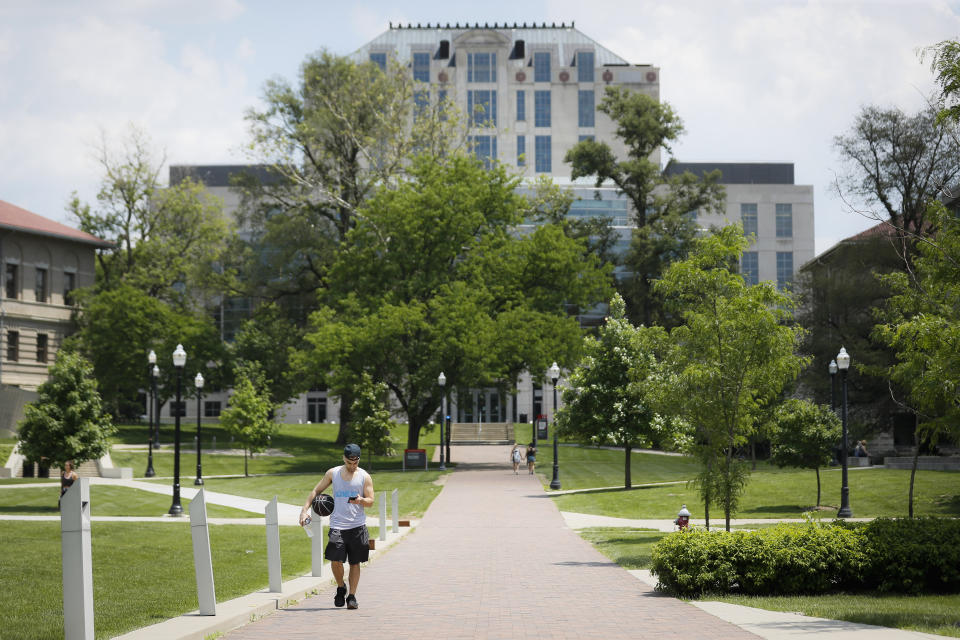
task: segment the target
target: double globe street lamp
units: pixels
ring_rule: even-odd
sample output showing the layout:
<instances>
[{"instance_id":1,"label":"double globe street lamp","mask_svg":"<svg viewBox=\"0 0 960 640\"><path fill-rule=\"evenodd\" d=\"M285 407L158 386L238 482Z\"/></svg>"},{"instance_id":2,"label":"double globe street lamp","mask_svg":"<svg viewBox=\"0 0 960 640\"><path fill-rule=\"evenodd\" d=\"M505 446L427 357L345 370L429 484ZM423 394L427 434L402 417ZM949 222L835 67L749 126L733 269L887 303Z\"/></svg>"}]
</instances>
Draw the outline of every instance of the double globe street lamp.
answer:
<instances>
[{"instance_id":1,"label":"double globe street lamp","mask_svg":"<svg viewBox=\"0 0 960 640\"><path fill-rule=\"evenodd\" d=\"M559 478L558 449L558 438L556 421L557 405L557 390L556 386L559 378L560 372L558 365L555 361L548 370L547 373L552 382L553 391L553 476L550 485L551 490L558 490L562 487Z\"/></svg>"},{"instance_id":2,"label":"double globe street lamp","mask_svg":"<svg viewBox=\"0 0 960 640\"><path fill-rule=\"evenodd\" d=\"M175 457L174 465L173 498L172 504L168 513L172 516L182 516L183 510L180 501L180 421L182 409L181 401L182 385L182 374L187 355L180 343L172 354L173 363L176 371L176 401L174 413L175 417L175 445L174 449Z\"/></svg>"},{"instance_id":3,"label":"double globe street lamp","mask_svg":"<svg viewBox=\"0 0 960 640\"><path fill-rule=\"evenodd\" d=\"M155 401L155 393L152 393L148 385L146 408L148 416L148 465L145 473L145 477L154 477L155 473L152 456L154 439L153 410L153 404ZM156 359L156 353L151 349L148 355L148 380L152 380L152 371L155 367Z\"/></svg>"},{"instance_id":4,"label":"double globe street lamp","mask_svg":"<svg viewBox=\"0 0 960 640\"><path fill-rule=\"evenodd\" d=\"M841 505L837 515L841 518L848 518L852 516L852 512L849 500L848 465L847 391L847 374L850 364L850 356L842 346L840 351L836 357L836 365L840 373L842 385L841 407L842 429L842 447L841 456L842 472Z\"/></svg>"},{"instance_id":5,"label":"double globe street lamp","mask_svg":"<svg viewBox=\"0 0 960 640\"><path fill-rule=\"evenodd\" d=\"M196 449L197 460L196 467L196 474L195 485L203 485L201 466L201 403L202 389L204 385L204 379L201 373L198 372L194 380L197 393L197 431L196 436L197 440Z\"/></svg>"}]
</instances>

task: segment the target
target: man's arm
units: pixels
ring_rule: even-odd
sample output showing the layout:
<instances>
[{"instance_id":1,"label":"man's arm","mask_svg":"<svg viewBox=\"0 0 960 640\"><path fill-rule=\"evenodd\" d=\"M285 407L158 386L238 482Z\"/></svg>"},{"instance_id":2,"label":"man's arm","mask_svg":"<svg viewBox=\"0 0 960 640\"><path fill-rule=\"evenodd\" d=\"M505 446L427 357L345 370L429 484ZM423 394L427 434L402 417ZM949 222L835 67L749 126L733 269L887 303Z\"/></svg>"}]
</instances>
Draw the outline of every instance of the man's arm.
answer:
<instances>
[{"instance_id":1,"label":"man's arm","mask_svg":"<svg viewBox=\"0 0 960 640\"><path fill-rule=\"evenodd\" d=\"M302 509L299 521L301 526L303 526L305 520L310 514L313 501L317 495L321 494L324 490L332 484L332 475L331 470L328 470L309 495Z\"/></svg>"},{"instance_id":2,"label":"man's arm","mask_svg":"<svg viewBox=\"0 0 960 640\"><path fill-rule=\"evenodd\" d=\"M359 497L353 502L356 504L361 504L364 508L368 508L374 506L375 497L372 479L369 474L365 474L365 477L363 489L363 497Z\"/></svg>"}]
</instances>

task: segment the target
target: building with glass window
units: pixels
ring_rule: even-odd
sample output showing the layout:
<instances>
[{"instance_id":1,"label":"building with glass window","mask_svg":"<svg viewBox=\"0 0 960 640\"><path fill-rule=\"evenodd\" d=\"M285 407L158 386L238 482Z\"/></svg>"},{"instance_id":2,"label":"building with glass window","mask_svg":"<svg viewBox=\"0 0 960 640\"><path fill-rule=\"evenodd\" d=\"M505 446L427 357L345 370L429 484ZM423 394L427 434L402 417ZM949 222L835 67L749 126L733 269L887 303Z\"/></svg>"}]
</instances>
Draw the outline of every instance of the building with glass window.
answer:
<instances>
[{"instance_id":1,"label":"building with glass window","mask_svg":"<svg viewBox=\"0 0 960 640\"><path fill-rule=\"evenodd\" d=\"M98 238L0 200L0 265L3 281L0 293L0 435L10 435L21 418L24 404L33 399L35 390L48 379L48 368L52 365L61 342L72 329L72 291L92 285L95 277L95 250L110 244Z\"/></svg>"}]
</instances>

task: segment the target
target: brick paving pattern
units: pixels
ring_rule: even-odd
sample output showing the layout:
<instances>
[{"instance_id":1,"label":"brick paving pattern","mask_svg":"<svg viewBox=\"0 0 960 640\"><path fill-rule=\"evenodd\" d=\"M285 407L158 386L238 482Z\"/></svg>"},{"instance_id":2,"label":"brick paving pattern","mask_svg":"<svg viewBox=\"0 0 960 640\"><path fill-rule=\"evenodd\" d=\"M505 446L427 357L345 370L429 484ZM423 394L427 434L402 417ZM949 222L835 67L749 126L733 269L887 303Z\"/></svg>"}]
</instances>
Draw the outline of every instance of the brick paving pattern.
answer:
<instances>
[{"instance_id":1,"label":"brick paving pattern","mask_svg":"<svg viewBox=\"0 0 960 640\"><path fill-rule=\"evenodd\" d=\"M229 640L335 637L409 639L439 638L554 639L578 638L685 639L693 635L703 639L723 640L758 637L679 600L662 596L606 558L566 526L558 510L532 475L514 475L508 460L509 447L457 447L452 458L460 463L416 529L395 547L362 569L357 611L333 607L334 586L298 604L227 634Z\"/></svg>"}]
</instances>

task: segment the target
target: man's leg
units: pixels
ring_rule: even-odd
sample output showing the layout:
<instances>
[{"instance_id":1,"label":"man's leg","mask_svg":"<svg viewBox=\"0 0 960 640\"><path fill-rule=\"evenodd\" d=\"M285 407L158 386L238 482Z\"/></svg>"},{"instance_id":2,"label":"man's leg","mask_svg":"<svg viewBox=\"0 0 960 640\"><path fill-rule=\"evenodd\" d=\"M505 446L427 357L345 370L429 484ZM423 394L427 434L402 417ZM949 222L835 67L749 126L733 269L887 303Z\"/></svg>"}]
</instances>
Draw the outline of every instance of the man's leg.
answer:
<instances>
[{"instance_id":1,"label":"man's leg","mask_svg":"<svg viewBox=\"0 0 960 640\"><path fill-rule=\"evenodd\" d=\"M348 577L349 585L349 594L356 594L360 576L360 564L350 564ZM342 574L342 564L341 566L341 576Z\"/></svg>"},{"instance_id":2,"label":"man's leg","mask_svg":"<svg viewBox=\"0 0 960 640\"><path fill-rule=\"evenodd\" d=\"M344 582L344 573L343 562L331 561L330 563L331 569L338 586L334 602L335 606L340 607L344 606L345 601L346 589ZM351 576L352 574L352 567L351 565Z\"/></svg>"}]
</instances>

